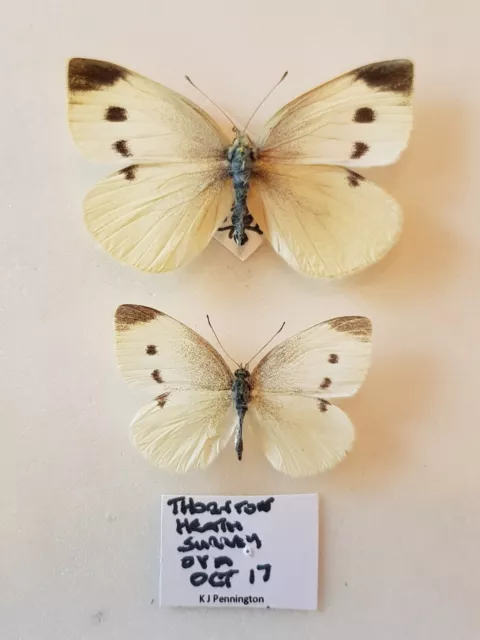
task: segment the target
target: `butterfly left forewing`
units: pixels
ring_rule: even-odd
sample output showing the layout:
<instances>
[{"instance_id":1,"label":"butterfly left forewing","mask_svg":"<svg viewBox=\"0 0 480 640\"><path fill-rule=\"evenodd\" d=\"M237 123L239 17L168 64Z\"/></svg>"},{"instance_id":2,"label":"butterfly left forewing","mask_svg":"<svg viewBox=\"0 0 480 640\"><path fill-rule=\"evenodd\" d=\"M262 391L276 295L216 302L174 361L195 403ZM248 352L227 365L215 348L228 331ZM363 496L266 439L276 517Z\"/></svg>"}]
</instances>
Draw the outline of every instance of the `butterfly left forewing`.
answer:
<instances>
[{"instance_id":1,"label":"butterfly left forewing","mask_svg":"<svg viewBox=\"0 0 480 640\"><path fill-rule=\"evenodd\" d=\"M218 160L223 157L225 147L228 141L214 121L201 109L179 94L137 73L115 64L97 60L76 58L70 60L68 69L69 103L68 114L71 132L75 141L86 156L95 161L173 162Z\"/></svg>"},{"instance_id":2,"label":"butterfly left forewing","mask_svg":"<svg viewBox=\"0 0 480 640\"><path fill-rule=\"evenodd\" d=\"M198 334L181 323L155 309L138 305L122 305L116 311L116 351L118 365L126 381L147 392L152 400L136 415L132 424L132 436L135 446L153 463L160 468L181 472L205 467L212 462L230 438L234 427L231 398L232 374L224 361L215 349Z\"/></svg>"},{"instance_id":3,"label":"butterfly left forewing","mask_svg":"<svg viewBox=\"0 0 480 640\"><path fill-rule=\"evenodd\" d=\"M365 65L307 92L285 106L267 124L263 136L259 143L259 155L264 162L339 165L361 167L386 165L394 162L407 145L412 125L413 63L408 60L392 60Z\"/></svg>"},{"instance_id":4,"label":"butterfly left forewing","mask_svg":"<svg viewBox=\"0 0 480 640\"><path fill-rule=\"evenodd\" d=\"M311 475L331 467L341 460L350 449L354 440L354 430L349 418L343 411L331 403L332 399L354 395L362 384L370 364L371 352L371 322L365 317L344 317L333 319L310 328L292 337L271 350L260 362L252 373L252 399L247 415L266 456L274 467L280 471L294 476Z\"/></svg>"}]
</instances>

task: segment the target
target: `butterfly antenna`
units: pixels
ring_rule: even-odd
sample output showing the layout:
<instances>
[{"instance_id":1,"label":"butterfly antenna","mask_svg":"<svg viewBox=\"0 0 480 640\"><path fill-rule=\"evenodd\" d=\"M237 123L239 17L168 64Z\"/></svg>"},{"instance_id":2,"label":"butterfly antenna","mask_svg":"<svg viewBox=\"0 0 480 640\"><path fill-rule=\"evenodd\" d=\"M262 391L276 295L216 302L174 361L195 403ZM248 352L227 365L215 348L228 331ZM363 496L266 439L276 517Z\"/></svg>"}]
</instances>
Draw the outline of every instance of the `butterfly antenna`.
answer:
<instances>
[{"instance_id":1,"label":"butterfly antenna","mask_svg":"<svg viewBox=\"0 0 480 640\"><path fill-rule=\"evenodd\" d=\"M220 107L208 96L192 81L188 75L185 75L186 80L202 95L222 113L232 125L234 129L234 131L237 131L237 126L224 110Z\"/></svg>"},{"instance_id":2,"label":"butterfly antenna","mask_svg":"<svg viewBox=\"0 0 480 640\"><path fill-rule=\"evenodd\" d=\"M274 339L283 329L285 325L284 321L280 328L270 339L267 343L263 345L251 359L246 363L245 368L247 368L250 363L271 343Z\"/></svg>"},{"instance_id":3,"label":"butterfly antenna","mask_svg":"<svg viewBox=\"0 0 480 640\"><path fill-rule=\"evenodd\" d=\"M288 71L285 71L283 75L280 79L272 88L263 99L254 111L247 122L247 123L244 128L243 132L244 134L248 126L260 108L273 92L277 87L281 84L288 74Z\"/></svg>"},{"instance_id":4,"label":"butterfly antenna","mask_svg":"<svg viewBox=\"0 0 480 640\"><path fill-rule=\"evenodd\" d=\"M227 357L239 368L240 368L240 366L228 353L223 346L218 337L211 323L209 316L207 314L207 320L210 327L219 345Z\"/></svg>"}]
</instances>

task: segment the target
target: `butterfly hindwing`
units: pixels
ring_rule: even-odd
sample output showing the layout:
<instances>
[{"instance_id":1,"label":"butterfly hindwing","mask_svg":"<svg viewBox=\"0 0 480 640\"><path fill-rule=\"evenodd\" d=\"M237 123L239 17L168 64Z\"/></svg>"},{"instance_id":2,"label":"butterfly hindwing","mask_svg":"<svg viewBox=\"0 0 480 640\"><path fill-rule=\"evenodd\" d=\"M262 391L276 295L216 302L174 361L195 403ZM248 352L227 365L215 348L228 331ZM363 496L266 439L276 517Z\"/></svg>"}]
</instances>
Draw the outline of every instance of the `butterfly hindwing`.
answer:
<instances>
[{"instance_id":1,"label":"butterfly hindwing","mask_svg":"<svg viewBox=\"0 0 480 640\"><path fill-rule=\"evenodd\" d=\"M340 409L331 404L331 399L354 395L362 384L370 364L371 352L371 323L367 318L353 316L332 319L312 327L285 341L270 351L259 363L252 373L252 399L247 415L251 425L258 437L265 455L276 469L290 475L298 476L319 473L340 461L350 449L354 440L354 429L347 415Z\"/></svg>"},{"instance_id":2,"label":"butterfly hindwing","mask_svg":"<svg viewBox=\"0 0 480 640\"><path fill-rule=\"evenodd\" d=\"M205 468L212 463L231 438L235 421L231 399L231 393L227 391L213 391L190 390L186 391L165 392L157 396L152 403L148 404L139 411L132 422L132 441L136 448L151 462L159 468L180 473Z\"/></svg>"},{"instance_id":3,"label":"butterfly hindwing","mask_svg":"<svg viewBox=\"0 0 480 640\"><path fill-rule=\"evenodd\" d=\"M380 260L396 242L402 229L402 214L400 206L391 196L356 172L342 167L328 166L272 164L261 163L253 182L253 188L258 190L262 201L262 209L257 208L252 210L264 233L277 253L292 267L305 275L324 278L338 278L358 272Z\"/></svg>"},{"instance_id":4,"label":"butterfly hindwing","mask_svg":"<svg viewBox=\"0 0 480 640\"><path fill-rule=\"evenodd\" d=\"M395 161L407 144L412 125L413 64L408 60L390 60L371 64L355 69L300 96L285 106L267 123L263 137L259 144L261 160L277 163L297 163L364 167L386 165Z\"/></svg>"},{"instance_id":5,"label":"butterfly hindwing","mask_svg":"<svg viewBox=\"0 0 480 640\"><path fill-rule=\"evenodd\" d=\"M120 261L148 272L163 272L185 265L205 248L218 227L229 211L231 204L231 186L226 180L223 164L217 162L209 165L174 163L132 165L117 172L95 186L86 198L84 207L87 227L99 243L112 255Z\"/></svg>"},{"instance_id":6,"label":"butterfly hindwing","mask_svg":"<svg viewBox=\"0 0 480 640\"><path fill-rule=\"evenodd\" d=\"M318 474L334 466L341 461L352 447L355 437L354 428L349 418L342 410L325 400L319 400L315 398L275 393L263 393L254 399L247 414L246 422L253 432L269 462L276 470L291 476L298 477Z\"/></svg>"},{"instance_id":7,"label":"butterfly hindwing","mask_svg":"<svg viewBox=\"0 0 480 640\"><path fill-rule=\"evenodd\" d=\"M158 467L181 472L207 466L219 453L231 436L234 424L231 399L232 375L225 362L214 348L194 331L170 317L152 308L136 305L122 305L116 311L116 351L119 368L128 382L148 392L153 401L142 409L136 416L132 425L133 441L139 450Z\"/></svg>"}]
</instances>

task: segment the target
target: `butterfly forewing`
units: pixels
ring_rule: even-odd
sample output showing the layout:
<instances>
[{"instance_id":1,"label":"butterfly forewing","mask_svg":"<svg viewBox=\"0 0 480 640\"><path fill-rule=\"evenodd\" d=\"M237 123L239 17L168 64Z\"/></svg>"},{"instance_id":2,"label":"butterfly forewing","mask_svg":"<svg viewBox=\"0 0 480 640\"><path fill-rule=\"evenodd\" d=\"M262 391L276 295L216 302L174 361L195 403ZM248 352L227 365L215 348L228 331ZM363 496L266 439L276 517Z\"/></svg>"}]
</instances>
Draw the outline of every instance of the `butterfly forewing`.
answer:
<instances>
[{"instance_id":1,"label":"butterfly forewing","mask_svg":"<svg viewBox=\"0 0 480 640\"><path fill-rule=\"evenodd\" d=\"M89 158L96 161L169 162L193 162L222 159L228 141L214 121L198 107L179 94L130 70L108 62L77 58L70 60L68 72L69 96L69 119L71 131L76 143Z\"/></svg>"},{"instance_id":2,"label":"butterfly forewing","mask_svg":"<svg viewBox=\"0 0 480 640\"><path fill-rule=\"evenodd\" d=\"M154 309L137 305L122 305L116 311L116 351L119 368L127 381L147 391L153 401L138 413L132 425L133 441L143 454L159 467L181 472L206 466L215 458L231 436L234 425L231 400L232 374L223 359L213 347L194 331L170 317Z\"/></svg>"},{"instance_id":3,"label":"butterfly forewing","mask_svg":"<svg viewBox=\"0 0 480 640\"><path fill-rule=\"evenodd\" d=\"M390 60L367 65L347 73L300 96L281 109L266 126L264 135L259 145L261 158L269 162L280 163L330 164L354 167L363 167L385 165L394 162L407 144L412 125L413 64L408 60Z\"/></svg>"}]
</instances>

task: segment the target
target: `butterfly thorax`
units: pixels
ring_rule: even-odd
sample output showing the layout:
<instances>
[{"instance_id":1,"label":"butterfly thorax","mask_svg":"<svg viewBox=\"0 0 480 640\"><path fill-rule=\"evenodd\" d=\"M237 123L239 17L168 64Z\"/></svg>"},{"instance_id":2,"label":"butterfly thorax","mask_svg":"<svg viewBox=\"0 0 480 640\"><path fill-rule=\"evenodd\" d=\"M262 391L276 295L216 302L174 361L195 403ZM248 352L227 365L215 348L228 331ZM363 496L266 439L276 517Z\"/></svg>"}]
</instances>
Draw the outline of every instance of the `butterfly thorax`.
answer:
<instances>
[{"instance_id":1,"label":"butterfly thorax","mask_svg":"<svg viewBox=\"0 0 480 640\"><path fill-rule=\"evenodd\" d=\"M235 450L237 454L238 460L242 460L243 446L243 437L242 433L243 429L243 422L245 414L248 409L248 405L251 398L251 389L250 372L245 368L241 367L234 372L234 381L232 387L232 395L238 418L237 427L235 433Z\"/></svg>"},{"instance_id":2,"label":"butterfly thorax","mask_svg":"<svg viewBox=\"0 0 480 640\"><path fill-rule=\"evenodd\" d=\"M231 146L227 150L227 158L229 173L232 179L234 190L234 202L232 208L232 221L231 234L236 244L240 246L246 243L248 239L245 231L249 229L260 232L260 230L252 226L253 218L250 213L247 206L247 198L253 167L255 160L255 150L249 138L244 134L238 133Z\"/></svg>"}]
</instances>

